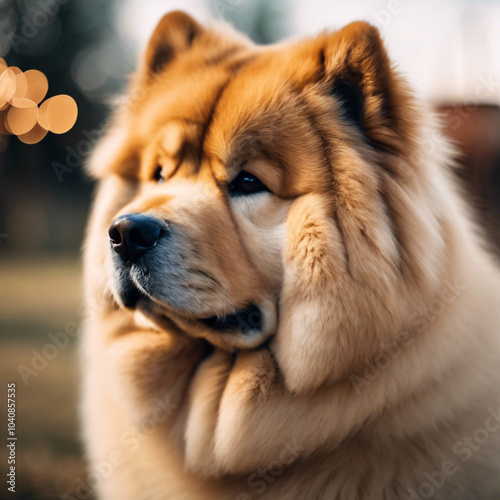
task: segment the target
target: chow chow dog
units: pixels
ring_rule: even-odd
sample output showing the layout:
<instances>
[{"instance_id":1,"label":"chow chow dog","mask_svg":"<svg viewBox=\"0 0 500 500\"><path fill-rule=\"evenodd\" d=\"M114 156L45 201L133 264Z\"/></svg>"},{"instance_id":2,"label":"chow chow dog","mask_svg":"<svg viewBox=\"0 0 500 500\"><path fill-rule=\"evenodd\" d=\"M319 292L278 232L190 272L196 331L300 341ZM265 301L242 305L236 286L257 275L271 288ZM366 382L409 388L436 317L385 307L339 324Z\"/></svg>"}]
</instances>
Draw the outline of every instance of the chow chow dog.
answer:
<instances>
[{"instance_id":1,"label":"chow chow dog","mask_svg":"<svg viewBox=\"0 0 500 500\"><path fill-rule=\"evenodd\" d=\"M160 20L128 90L88 167L99 183L85 245L85 289L88 310L82 348L84 379L82 415L89 470L86 486L104 500L234 500L257 499L394 500L409 499L498 500L500 496L500 274L463 202L452 176L454 150L439 133L439 123L424 109L392 65L376 28L362 21L310 38L260 47L225 26L205 27L183 12L172 12Z\"/></svg>"}]
</instances>

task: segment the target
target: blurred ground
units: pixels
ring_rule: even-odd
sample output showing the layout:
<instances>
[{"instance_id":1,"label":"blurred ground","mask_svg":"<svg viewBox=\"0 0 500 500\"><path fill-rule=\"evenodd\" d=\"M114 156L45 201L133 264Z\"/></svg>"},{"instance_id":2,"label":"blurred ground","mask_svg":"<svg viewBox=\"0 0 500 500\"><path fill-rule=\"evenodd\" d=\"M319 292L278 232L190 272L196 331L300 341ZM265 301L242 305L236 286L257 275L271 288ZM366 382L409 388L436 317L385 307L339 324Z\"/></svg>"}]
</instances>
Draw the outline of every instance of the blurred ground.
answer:
<instances>
[{"instance_id":1,"label":"blurred ground","mask_svg":"<svg viewBox=\"0 0 500 500\"><path fill-rule=\"evenodd\" d=\"M78 309L80 302L80 266L77 257L26 258L2 257L0 264L0 345L3 361L0 367L0 380L7 382L16 382L17 479L16 494L12 495L2 487L0 498L53 500L65 493L71 494L75 487L75 478L85 476L79 437L77 405L79 391L76 340L67 335L68 346L60 348L47 348L56 334L79 322ZM1 464L6 464L7 449L2 445L0 455ZM6 411L1 410L0 427L6 429ZM43 359L43 352L54 359ZM27 383L23 383L22 371Z\"/></svg>"}]
</instances>

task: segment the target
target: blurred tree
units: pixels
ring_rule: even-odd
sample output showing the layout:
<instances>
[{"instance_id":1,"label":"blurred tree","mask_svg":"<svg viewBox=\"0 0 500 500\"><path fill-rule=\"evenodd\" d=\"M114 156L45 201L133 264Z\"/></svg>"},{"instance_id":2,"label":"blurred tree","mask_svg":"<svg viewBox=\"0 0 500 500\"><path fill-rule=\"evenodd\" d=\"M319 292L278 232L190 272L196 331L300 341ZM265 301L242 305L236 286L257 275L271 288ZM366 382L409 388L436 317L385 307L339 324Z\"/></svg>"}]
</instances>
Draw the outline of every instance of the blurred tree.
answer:
<instances>
[{"instance_id":1,"label":"blurred tree","mask_svg":"<svg viewBox=\"0 0 500 500\"><path fill-rule=\"evenodd\" d=\"M13 136L0 137L0 205L0 232L9 236L1 241L0 251L51 251L55 250L72 251L79 249L92 184L85 181L83 166L93 144L102 133L102 127L107 111L109 97L119 91L134 66L135 54L112 28L117 0L0 0L0 56L5 58L9 66L18 66L21 70L38 69L47 76L49 83L48 97L58 94L69 94L76 100L79 111L78 119L72 130L62 135L48 134L40 144L26 146ZM57 164L69 167L58 171Z\"/></svg>"}]
</instances>

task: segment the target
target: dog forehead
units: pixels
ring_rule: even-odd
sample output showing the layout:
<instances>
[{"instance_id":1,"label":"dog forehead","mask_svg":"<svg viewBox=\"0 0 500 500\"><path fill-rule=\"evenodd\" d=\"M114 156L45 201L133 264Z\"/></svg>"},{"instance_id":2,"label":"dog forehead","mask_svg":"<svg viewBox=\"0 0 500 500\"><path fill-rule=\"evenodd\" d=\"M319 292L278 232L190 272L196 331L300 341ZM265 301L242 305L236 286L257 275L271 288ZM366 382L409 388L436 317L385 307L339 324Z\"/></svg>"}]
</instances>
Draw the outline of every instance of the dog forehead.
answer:
<instances>
[{"instance_id":1,"label":"dog forehead","mask_svg":"<svg viewBox=\"0 0 500 500\"><path fill-rule=\"evenodd\" d=\"M137 133L147 140L163 125L173 120L199 125L200 135L210 132L214 129L224 129L228 123L238 122L239 126L230 130L236 134L244 128L245 122L255 114L261 115L266 110L271 111L279 96L286 100L290 87L300 86L299 82L310 79L315 70L315 65L312 60L306 62L302 53L291 45L290 50L285 47L261 48L243 48L232 58L226 59L222 57L215 64L213 56L208 64L202 51L195 54L168 70L156 76L151 88L143 89L144 98L137 101L131 100L131 108ZM301 63L297 66L297 56Z\"/></svg>"},{"instance_id":2,"label":"dog forehead","mask_svg":"<svg viewBox=\"0 0 500 500\"><path fill-rule=\"evenodd\" d=\"M142 137L141 142L149 149L161 148L169 157L188 156L187 168L176 169L174 161L169 169L178 173L198 173L204 159L208 158L217 179L226 182L247 162L264 157L270 151L282 159L272 158L273 163L286 171L292 162L321 164L321 160L313 160L317 150L316 138L310 135L302 101L303 86L315 79L318 61L315 55L311 55L310 47L295 44L290 46L253 49L249 48L239 52L237 63L225 60L208 65L201 59L175 67L158 76L144 103L138 108L135 129ZM282 172L287 178L286 195L301 194L312 187L312 182L299 179L295 182L289 172ZM306 146L290 142L291 136L300 136L307 140ZM290 184L301 184L300 190ZM153 137L162 138L153 144Z\"/></svg>"},{"instance_id":3,"label":"dog forehead","mask_svg":"<svg viewBox=\"0 0 500 500\"><path fill-rule=\"evenodd\" d=\"M222 72L195 70L192 75L186 74L184 78L174 78L166 76L156 83L144 103L135 111L136 131L144 140L148 140L167 124L174 121L181 123L198 125L201 132L206 124L210 119L214 104L221 91L227 83L229 77Z\"/></svg>"}]
</instances>

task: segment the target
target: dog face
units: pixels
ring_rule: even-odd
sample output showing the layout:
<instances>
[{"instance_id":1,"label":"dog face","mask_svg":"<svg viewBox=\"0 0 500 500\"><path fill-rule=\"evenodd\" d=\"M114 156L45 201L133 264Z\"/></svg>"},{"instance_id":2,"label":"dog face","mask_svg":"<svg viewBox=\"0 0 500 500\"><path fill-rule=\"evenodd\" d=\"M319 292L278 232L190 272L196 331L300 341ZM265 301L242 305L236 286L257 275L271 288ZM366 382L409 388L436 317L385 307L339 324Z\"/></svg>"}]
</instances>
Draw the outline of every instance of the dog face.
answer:
<instances>
[{"instance_id":1,"label":"dog face","mask_svg":"<svg viewBox=\"0 0 500 500\"><path fill-rule=\"evenodd\" d=\"M163 17L150 42L141 68L131 86L129 100L117 116L108 137L94 157L91 169L97 177L118 176L127 187L109 218L106 275L117 302L126 307L139 310L160 325L166 317L190 335L200 336L225 349L256 348L268 339L290 390L300 392L342 378L402 331L409 314L436 292L441 276L444 243L438 233L440 206L426 180L426 166L417 153L416 117L406 88L393 72L376 29L364 23L353 23L339 32L262 49L233 34L205 29L186 14L175 12ZM431 256L423 265L418 252Z\"/></svg>"}]
</instances>

